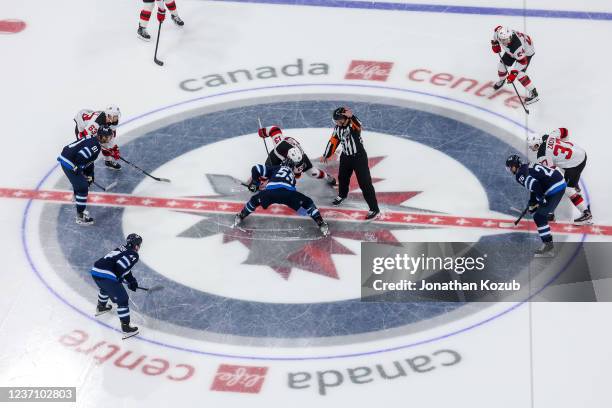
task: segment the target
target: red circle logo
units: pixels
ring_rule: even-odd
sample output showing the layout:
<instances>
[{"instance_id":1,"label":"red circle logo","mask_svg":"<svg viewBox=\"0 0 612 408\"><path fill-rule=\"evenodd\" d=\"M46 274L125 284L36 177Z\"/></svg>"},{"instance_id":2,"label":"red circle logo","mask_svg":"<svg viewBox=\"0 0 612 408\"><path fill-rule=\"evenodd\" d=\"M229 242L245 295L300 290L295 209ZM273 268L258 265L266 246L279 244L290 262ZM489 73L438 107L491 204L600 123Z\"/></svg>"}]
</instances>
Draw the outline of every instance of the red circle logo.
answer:
<instances>
[{"instance_id":1,"label":"red circle logo","mask_svg":"<svg viewBox=\"0 0 612 408\"><path fill-rule=\"evenodd\" d=\"M0 21L0 34L15 34L20 32L24 30L26 26L26 24L24 21L15 19L5 19Z\"/></svg>"}]
</instances>

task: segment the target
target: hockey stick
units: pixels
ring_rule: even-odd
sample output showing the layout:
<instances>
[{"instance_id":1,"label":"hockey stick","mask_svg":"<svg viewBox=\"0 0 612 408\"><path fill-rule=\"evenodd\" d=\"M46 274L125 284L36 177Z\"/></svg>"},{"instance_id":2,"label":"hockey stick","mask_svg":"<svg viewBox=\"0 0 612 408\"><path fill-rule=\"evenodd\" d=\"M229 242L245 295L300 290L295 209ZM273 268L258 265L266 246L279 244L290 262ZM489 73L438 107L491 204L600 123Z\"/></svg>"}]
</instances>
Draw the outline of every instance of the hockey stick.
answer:
<instances>
[{"instance_id":1,"label":"hockey stick","mask_svg":"<svg viewBox=\"0 0 612 408\"><path fill-rule=\"evenodd\" d=\"M138 286L137 289L143 290L148 292L149 293L155 292L163 289L163 286L159 285L158 285L150 288L149 288Z\"/></svg>"},{"instance_id":2,"label":"hockey stick","mask_svg":"<svg viewBox=\"0 0 612 408\"><path fill-rule=\"evenodd\" d=\"M266 150L267 156L269 156L269 152L265 138L262 138ZM262 124L260 119L258 116L258 121L259 129L263 128L262 127Z\"/></svg>"},{"instance_id":3,"label":"hockey stick","mask_svg":"<svg viewBox=\"0 0 612 408\"><path fill-rule=\"evenodd\" d=\"M158 30L156 44L154 56L154 61L157 65L162 66L164 65L164 62L158 59L157 56L159 42L162 24L161 20L159 23L159 28Z\"/></svg>"},{"instance_id":4,"label":"hockey stick","mask_svg":"<svg viewBox=\"0 0 612 408\"><path fill-rule=\"evenodd\" d=\"M530 113L528 109L526 107L523 102L523 100L519 94L517 89L514 83L514 81L511 82L511 83L519 100L520 101L522 106L526 113L527 114L529 114ZM497 53L498 56L506 72L506 77L509 75L508 70L500 55L500 53ZM503 80L506 81L506 79Z\"/></svg>"},{"instance_id":5,"label":"hockey stick","mask_svg":"<svg viewBox=\"0 0 612 408\"><path fill-rule=\"evenodd\" d=\"M111 183L107 186L105 187L101 185L94 181L91 182L100 189L106 192L107 191L111 190L113 188L117 185L117 181L115 181Z\"/></svg>"},{"instance_id":6,"label":"hockey stick","mask_svg":"<svg viewBox=\"0 0 612 408\"><path fill-rule=\"evenodd\" d=\"M157 181L166 182L170 183L172 181L171 180L166 178L162 178L156 177L147 172L129 161L120 156L119 159L129 164L146 175L156 180Z\"/></svg>"},{"instance_id":7,"label":"hockey stick","mask_svg":"<svg viewBox=\"0 0 612 408\"><path fill-rule=\"evenodd\" d=\"M525 216L529 209L529 205L527 205L525 209L524 209L516 220L512 223L500 222L499 225L501 227L508 228L512 228L518 225L518 224L523 218Z\"/></svg>"}]
</instances>

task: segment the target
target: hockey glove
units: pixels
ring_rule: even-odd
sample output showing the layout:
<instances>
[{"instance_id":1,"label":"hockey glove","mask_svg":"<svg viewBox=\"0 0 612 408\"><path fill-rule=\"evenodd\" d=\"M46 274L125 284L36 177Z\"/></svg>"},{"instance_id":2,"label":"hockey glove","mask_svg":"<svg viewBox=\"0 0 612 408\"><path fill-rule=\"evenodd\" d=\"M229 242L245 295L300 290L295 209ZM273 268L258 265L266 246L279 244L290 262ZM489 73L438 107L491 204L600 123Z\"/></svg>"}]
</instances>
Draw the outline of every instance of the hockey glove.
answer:
<instances>
[{"instance_id":1,"label":"hockey glove","mask_svg":"<svg viewBox=\"0 0 612 408\"><path fill-rule=\"evenodd\" d=\"M136 291L138 287L138 283L136 279L134 278L128 282L128 287L130 290L135 292Z\"/></svg>"},{"instance_id":2,"label":"hockey glove","mask_svg":"<svg viewBox=\"0 0 612 408\"><path fill-rule=\"evenodd\" d=\"M253 192L253 193L257 191L258 187L257 184L253 183L250 183L248 186L249 191Z\"/></svg>"},{"instance_id":3,"label":"hockey glove","mask_svg":"<svg viewBox=\"0 0 612 408\"><path fill-rule=\"evenodd\" d=\"M167 10L158 8L157 13L157 19L161 24L165 19L165 15L166 11Z\"/></svg>"},{"instance_id":4,"label":"hockey glove","mask_svg":"<svg viewBox=\"0 0 612 408\"><path fill-rule=\"evenodd\" d=\"M530 203L528 209L529 213L533 214L534 213L536 212L539 206L539 203Z\"/></svg>"},{"instance_id":5,"label":"hockey glove","mask_svg":"<svg viewBox=\"0 0 612 408\"><path fill-rule=\"evenodd\" d=\"M258 128L258 133L259 137L264 138L268 137L267 130L266 128L260 128L259 130Z\"/></svg>"},{"instance_id":6,"label":"hockey glove","mask_svg":"<svg viewBox=\"0 0 612 408\"><path fill-rule=\"evenodd\" d=\"M88 186L92 186L91 185L94 181L94 176L92 175L88 176L86 176L87 182L88 182Z\"/></svg>"},{"instance_id":7,"label":"hockey glove","mask_svg":"<svg viewBox=\"0 0 612 408\"><path fill-rule=\"evenodd\" d=\"M110 156L114 158L115 160L119 160L120 156L120 152L118 146L116 145L115 144L111 150L110 148Z\"/></svg>"},{"instance_id":8,"label":"hockey glove","mask_svg":"<svg viewBox=\"0 0 612 408\"><path fill-rule=\"evenodd\" d=\"M494 40L491 40L492 49L495 54L497 54L501 52L501 47L498 41Z\"/></svg>"},{"instance_id":9,"label":"hockey glove","mask_svg":"<svg viewBox=\"0 0 612 408\"><path fill-rule=\"evenodd\" d=\"M507 81L508 83L512 83L516 78L518 74L518 71L516 70L511 70L507 77Z\"/></svg>"}]
</instances>

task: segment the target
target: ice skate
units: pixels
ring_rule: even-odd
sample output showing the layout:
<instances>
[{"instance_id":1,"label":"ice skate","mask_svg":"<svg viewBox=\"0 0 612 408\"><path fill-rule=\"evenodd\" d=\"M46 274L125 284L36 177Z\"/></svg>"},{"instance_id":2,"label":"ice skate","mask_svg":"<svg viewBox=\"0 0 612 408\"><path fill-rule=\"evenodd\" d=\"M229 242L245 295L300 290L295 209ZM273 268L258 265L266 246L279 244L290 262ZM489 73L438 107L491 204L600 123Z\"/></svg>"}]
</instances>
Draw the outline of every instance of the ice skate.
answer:
<instances>
[{"instance_id":1,"label":"ice skate","mask_svg":"<svg viewBox=\"0 0 612 408\"><path fill-rule=\"evenodd\" d=\"M493 88L495 90L499 90L504 85L506 81L505 78L498 81L499 82L494 83Z\"/></svg>"},{"instance_id":2,"label":"ice skate","mask_svg":"<svg viewBox=\"0 0 612 408\"><path fill-rule=\"evenodd\" d=\"M110 304L104 304L98 303L96 309L95 317L96 315L96 317L106 313L112 310L112 305Z\"/></svg>"},{"instance_id":3,"label":"ice skate","mask_svg":"<svg viewBox=\"0 0 612 408\"><path fill-rule=\"evenodd\" d=\"M124 324L123 322L121 326L123 333L122 339L126 339L134 336L138 334L139 334L139 332L138 327L134 326L132 326L128 323Z\"/></svg>"},{"instance_id":4,"label":"ice skate","mask_svg":"<svg viewBox=\"0 0 612 408\"><path fill-rule=\"evenodd\" d=\"M332 204L335 206L338 206L346 199L339 196L338 196L333 200Z\"/></svg>"},{"instance_id":5,"label":"ice skate","mask_svg":"<svg viewBox=\"0 0 612 408\"><path fill-rule=\"evenodd\" d=\"M539 96L537 91L534 87L533 91L531 91L529 95L524 101L525 105L529 105L539 101Z\"/></svg>"},{"instance_id":6,"label":"ice skate","mask_svg":"<svg viewBox=\"0 0 612 408\"><path fill-rule=\"evenodd\" d=\"M380 210L369 210L365 218L365 220L370 220L374 219L380 214Z\"/></svg>"},{"instance_id":7,"label":"ice skate","mask_svg":"<svg viewBox=\"0 0 612 408\"><path fill-rule=\"evenodd\" d=\"M77 214L76 219L76 223L80 225L90 225L94 224L94 220L93 218L89 216L88 210L84 210L83 212Z\"/></svg>"},{"instance_id":8,"label":"ice skate","mask_svg":"<svg viewBox=\"0 0 612 408\"><path fill-rule=\"evenodd\" d=\"M583 213L579 218L574 219L573 223L576 225L591 225L593 224L591 211L589 206Z\"/></svg>"},{"instance_id":9,"label":"ice skate","mask_svg":"<svg viewBox=\"0 0 612 408\"><path fill-rule=\"evenodd\" d=\"M239 226L242 224L243 218L242 218L240 213L239 213L235 215L233 224L231 226L232 229L238 228L236 229L243 229Z\"/></svg>"},{"instance_id":10,"label":"ice skate","mask_svg":"<svg viewBox=\"0 0 612 408\"><path fill-rule=\"evenodd\" d=\"M546 257L551 258L555 256L554 245L552 242L544 242L541 247L534 252L534 257L538 258L542 257Z\"/></svg>"},{"instance_id":11,"label":"ice skate","mask_svg":"<svg viewBox=\"0 0 612 408\"><path fill-rule=\"evenodd\" d=\"M329 228L328 224L324 221L320 224L319 225L319 229L324 237L327 237L329 234Z\"/></svg>"},{"instance_id":12,"label":"ice skate","mask_svg":"<svg viewBox=\"0 0 612 408\"><path fill-rule=\"evenodd\" d=\"M142 40L147 42L151 40L151 37L145 28L139 25L139 27L137 31L137 36Z\"/></svg>"},{"instance_id":13,"label":"ice skate","mask_svg":"<svg viewBox=\"0 0 612 408\"><path fill-rule=\"evenodd\" d=\"M108 160L104 162L106 168L113 170L119 170L121 169L121 165L119 163L112 161Z\"/></svg>"},{"instance_id":14,"label":"ice skate","mask_svg":"<svg viewBox=\"0 0 612 408\"><path fill-rule=\"evenodd\" d=\"M184 26L184 21L178 15L171 15L171 18L172 20L177 26L182 27Z\"/></svg>"}]
</instances>

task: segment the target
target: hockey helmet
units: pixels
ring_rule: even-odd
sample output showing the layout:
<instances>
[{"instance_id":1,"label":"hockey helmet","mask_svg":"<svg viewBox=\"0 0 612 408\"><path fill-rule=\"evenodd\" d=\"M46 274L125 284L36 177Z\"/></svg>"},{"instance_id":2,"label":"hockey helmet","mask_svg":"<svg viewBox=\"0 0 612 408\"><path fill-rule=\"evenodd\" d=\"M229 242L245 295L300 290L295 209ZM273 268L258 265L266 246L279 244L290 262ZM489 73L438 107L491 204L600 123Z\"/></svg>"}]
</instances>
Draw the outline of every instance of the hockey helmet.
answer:
<instances>
[{"instance_id":1,"label":"hockey helmet","mask_svg":"<svg viewBox=\"0 0 612 408\"><path fill-rule=\"evenodd\" d=\"M131 233L127 236L126 241L126 246L133 248L137 246L141 246L142 242L142 237L135 233Z\"/></svg>"},{"instance_id":2,"label":"hockey helmet","mask_svg":"<svg viewBox=\"0 0 612 408\"><path fill-rule=\"evenodd\" d=\"M514 167L518 168L523 164L521 159L520 156L516 154L512 154L507 158L506 163L506 168L508 168L513 174L512 168Z\"/></svg>"},{"instance_id":3,"label":"hockey helmet","mask_svg":"<svg viewBox=\"0 0 612 408\"><path fill-rule=\"evenodd\" d=\"M496 30L496 37L499 42L505 45L509 44L511 40L512 34L513 36L513 31L503 26L499 26Z\"/></svg>"},{"instance_id":4,"label":"hockey helmet","mask_svg":"<svg viewBox=\"0 0 612 408\"><path fill-rule=\"evenodd\" d=\"M347 111L346 110L344 107L340 107L336 109L333 112L332 116L334 121L337 120L341 120L346 118L347 117L343 114Z\"/></svg>"},{"instance_id":5,"label":"hockey helmet","mask_svg":"<svg viewBox=\"0 0 612 408\"><path fill-rule=\"evenodd\" d=\"M296 147L295 147L288 149L287 156L285 162L285 164L293 168L294 167L296 166L302 161L303 155L300 149Z\"/></svg>"},{"instance_id":6,"label":"hockey helmet","mask_svg":"<svg viewBox=\"0 0 612 408\"><path fill-rule=\"evenodd\" d=\"M530 150L534 151L538 150L542 142L543 138L543 136L532 134L527 137L527 144Z\"/></svg>"},{"instance_id":7,"label":"hockey helmet","mask_svg":"<svg viewBox=\"0 0 612 408\"><path fill-rule=\"evenodd\" d=\"M112 120L115 125L120 119L121 113L119 107L115 105L110 105L104 111L107 118L115 117L116 119Z\"/></svg>"},{"instance_id":8,"label":"hockey helmet","mask_svg":"<svg viewBox=\"0 0 612 408\"><path fill-rule=\"evenodd\" d=\"M98 128L97 135L98 137L102 137L113 136L113 131L109 126L103 125Z\"/></svg>"}]
</instances>

